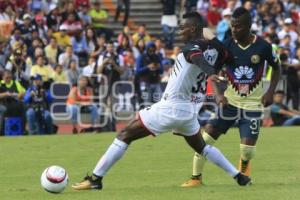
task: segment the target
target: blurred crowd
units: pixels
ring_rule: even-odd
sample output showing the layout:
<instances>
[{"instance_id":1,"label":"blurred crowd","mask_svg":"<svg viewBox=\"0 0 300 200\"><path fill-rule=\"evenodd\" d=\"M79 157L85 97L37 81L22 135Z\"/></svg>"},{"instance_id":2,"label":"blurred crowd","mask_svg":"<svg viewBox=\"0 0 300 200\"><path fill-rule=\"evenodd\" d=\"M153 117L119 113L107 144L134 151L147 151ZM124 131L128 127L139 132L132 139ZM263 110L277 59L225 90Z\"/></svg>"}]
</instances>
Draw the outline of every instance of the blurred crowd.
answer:
<instances>
[{"instance_id":1,"label":"blurred crowd","mask_svg":"<svg viewBox=\"0 0 300 200\"><path fill-rule=\"evenodd\" d=\"M112 89L115 82L122 81L132 82L136 89L136 101L142 108L159 100L162 92L161 82L168 82L168 76L176 57L180 51L180 47L176 43L176 33L182 13L197 10L206 20L207 26L214 30L219 40L223 41L231 36L229 20L232 13L236 7L243 6L250 11L253 17L252 29L254 33L263 37L272 44L274 51L281 60L286 83L284 90L286 97L285 105L291 104L294 110L299 110L300 60L300 7L297 1L285 0L258 0L254 1L222 0L161 0L162 8L161 19L162 35L149 35L146 24L141 24L134 28L127 26L130 13L130 0L117 0L117 16L111 16L100 0L0 0L0 131L3 135L5 118L19 116L21 120L20 126L24 129L27 120L29 134L56 132L50 114L50 105L53 100L50 90L52 83L63 84L69 84L73 87L66 101L66 111L70 113L73 126L73 134L78 132L77 122L78 114L83 110L91 113L92 123L96 123L101 111L95 103L95 99L89 97L99 95L98 86L105 83L108 91L104 101L107 106L112 108ZM109 16L114 18L116 23L122 10L126 13L124 19L119 25L124 27L122 32L118 34L109 25ZM272 69L266 67L265 77L268 81Z\"/></svg>"}]
</instances>

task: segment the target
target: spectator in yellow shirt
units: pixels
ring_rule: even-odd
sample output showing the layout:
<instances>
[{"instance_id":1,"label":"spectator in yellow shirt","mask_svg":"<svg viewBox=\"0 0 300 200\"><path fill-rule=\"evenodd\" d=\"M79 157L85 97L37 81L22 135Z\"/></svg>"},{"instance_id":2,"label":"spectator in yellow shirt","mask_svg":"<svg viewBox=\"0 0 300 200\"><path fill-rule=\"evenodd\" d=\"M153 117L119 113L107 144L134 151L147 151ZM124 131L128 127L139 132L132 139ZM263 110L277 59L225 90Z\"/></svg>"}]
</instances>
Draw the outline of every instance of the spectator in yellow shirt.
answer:
<instances>
[{"instance_id":1,"label":"spectator in yellow shirt","mask_svg":"<svg viewBox=\"0 0 300 200\"><path fill-rule=\"evenodd\" d=\"M30 74L31 78L32 77L36 76L38 73L41 77L42 75L42 80L45 82L49 82L51 78L52 80L53 78L53 69L49 66L44 64L44 58L41 54L40 56L38 56L36 61L36 65L32 66Z\"/></svg>"},{"instance_id":2,"label":"spectator in yellow shirt","mask_svg":"<svg viewBox=\"0 0 300 200\"><path fill-rule=\"evenodd\" d=\"M68 83L68 78L66 73L65 72L64 70L63 72L63 67L61 65L57 65L54 70L54 71L53 81L56 83Z\"/></svg>"},{"instance_id":3,"label":"spectator in yellow shirt","mask_svg":"<svg viewBox=\"0 0 300 200\"><path fill-rule=\"evenodd\" d=\"M91 9L88 14L91 17L92 21L92 26L98 36L104 34L107 40L111 40L110 39L113 34L113 31L110 29L106 28L106 24L108 20L108 12L103 9L101 9L101 6L99 1L95 1Z\"/></svg>"},{"instance_id":4,"label":"spectator in yellow shirt","mask_svg":"<svg viewBox=\"0 0 300 200\"><path fill-rule=\"evenodd\" d=\"M59 29L59 32L54 33L53 36L55 38L56 38L58 44L63 50L66 46L71 45L71 39L69 35L67 35L67 31L65 26L61 25Z\"/></svg>"},{"instance_id":5,"label":"spectator in yellow shirt","mask_svg":"<svg viewBox=\"0 0 300 200\"><path fill-rule=\"evenodd\" d=\"M50 43L46 46L44 50L45 52L46 58L47 58L50 65L54 67L55 66L56 66L58 58L59 52L59 50L56 39L57 38L53 37L50 39Z\"/></svg>"},{"instance_id":6,"label":"spectator in yellow shirt","mask_svg":"<svg viewBox=\"0 0 300 200\"><path fill-rule=\"evenodd\" d=\"M147 25L143 24L139 26L138 31L139 32L134 33L132 37L132 38L134 45L137 45L137 43L139 40L143 40L145 43L145 44L149 42L151 39L150 35L146 32L146 26Z\"/></svg>"}]
</instances>

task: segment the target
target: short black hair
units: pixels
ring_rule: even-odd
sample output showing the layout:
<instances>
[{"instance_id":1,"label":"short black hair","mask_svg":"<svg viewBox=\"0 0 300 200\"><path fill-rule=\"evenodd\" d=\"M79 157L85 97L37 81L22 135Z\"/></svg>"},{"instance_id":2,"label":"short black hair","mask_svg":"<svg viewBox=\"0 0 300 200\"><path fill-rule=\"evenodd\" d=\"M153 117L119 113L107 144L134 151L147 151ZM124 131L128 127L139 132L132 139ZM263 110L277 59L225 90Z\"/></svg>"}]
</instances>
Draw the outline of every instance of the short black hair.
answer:
<instances>
[{"instance_id":1,"label":"short black hair","mask_svg":"<svg viewBox=\"0 0 300 200\"><path fill-rule=\"evenodd\" d=\"M197 28L198 29L202 30L205 26L205 22L202 16L197 12L188 12L190 13L186 13L183 15L183 19L188 19L192 21L193 25L195 25Z\"/></svg>"},{"instance_id":2,"label":"short black hair","mask_svg":"<svg viewBox=\"0 0 300 200\"><path fill-rule=\"evenodd\" d=\"M283 95L285 94L283 90L277 90L274 94L274 95L278 94Z\"/></svg>"},{"instance_id":3,"label":"short black hair","mask_svg":"<svg viewBox=\"0 0 300 200\"><path fill-rule=\"evenodd\" d=\"M243 7L237 7L239 8L235 9L232 15L232 18L238 18L245 15L247 18L248 22L251 27L252 23L252 19L251 15L249 11Z\"/></svg>"}]
</instances>

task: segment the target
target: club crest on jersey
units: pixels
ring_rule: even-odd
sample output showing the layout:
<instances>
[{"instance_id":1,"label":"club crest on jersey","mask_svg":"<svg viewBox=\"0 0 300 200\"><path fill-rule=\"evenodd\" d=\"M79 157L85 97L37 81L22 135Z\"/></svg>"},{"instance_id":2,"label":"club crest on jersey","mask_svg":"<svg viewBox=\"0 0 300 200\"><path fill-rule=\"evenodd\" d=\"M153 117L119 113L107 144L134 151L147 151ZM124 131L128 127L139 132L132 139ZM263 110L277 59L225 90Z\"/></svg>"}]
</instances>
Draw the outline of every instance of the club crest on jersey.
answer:
<instances>
[{"instance_id":1,"label":"club crest on jersey","mask_svg":"<svg viewBox=\"0 0 300 200\"><path fill-rule=\"evenodd\" d=\"M258 55L252 55L251 60L252 63L254 64L258 64L260 61L260 56Z\"/></svg>"},{"instance_id":2,"label":"club crest on jersey","mask_svg":"<svg viewBox=\"0 0 300 200\"><path fill-rule=\"evenodd\" d=\"M238 79L242 79L242 77L246 77L248 79L252 79L254 75L254 73L253 69L248 67L249 66L241 66L237 68L236 68L234 72L235 77Z\"/></svg>"},{"instance_id":3,"label":"club crest on jersey","mask_svg":"<svg viewBox=\"0 0 300 200\"><path fill-rule=\"evenodd\" d=\"M215 49L209 49L205 50L203 54L205 59L210 65L214 65L217 59L218 55L218 51Z\"/></svg>"}]
</instances>

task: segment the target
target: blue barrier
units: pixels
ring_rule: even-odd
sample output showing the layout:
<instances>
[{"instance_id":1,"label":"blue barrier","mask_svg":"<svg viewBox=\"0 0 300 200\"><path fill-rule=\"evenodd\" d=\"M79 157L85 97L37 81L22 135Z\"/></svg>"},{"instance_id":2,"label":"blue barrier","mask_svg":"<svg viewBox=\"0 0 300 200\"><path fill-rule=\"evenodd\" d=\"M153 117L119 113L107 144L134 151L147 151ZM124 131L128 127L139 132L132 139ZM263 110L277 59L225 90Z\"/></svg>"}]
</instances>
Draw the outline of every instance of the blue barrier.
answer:
<instances>
[{"instance_id":1,"label":"blue barrier","mask_svg":"<svg viewBox=\"0 0 300 200\"><path fill-rule=\"evenodd\" d=\"M9 117L5 118L5 127L4 132L6 136L12 136L23 135L23 134L22 119L18 117Z\"/></svg>"}]
</instances>

